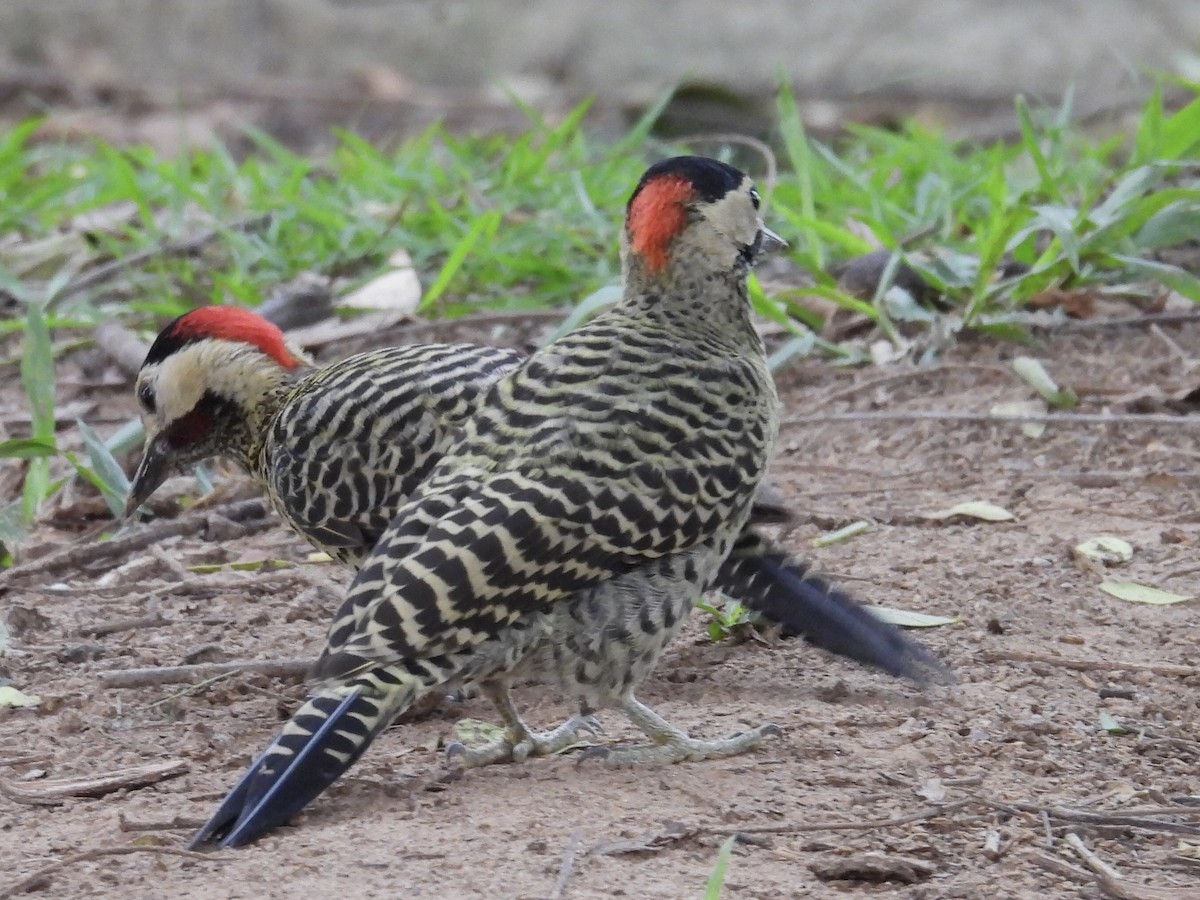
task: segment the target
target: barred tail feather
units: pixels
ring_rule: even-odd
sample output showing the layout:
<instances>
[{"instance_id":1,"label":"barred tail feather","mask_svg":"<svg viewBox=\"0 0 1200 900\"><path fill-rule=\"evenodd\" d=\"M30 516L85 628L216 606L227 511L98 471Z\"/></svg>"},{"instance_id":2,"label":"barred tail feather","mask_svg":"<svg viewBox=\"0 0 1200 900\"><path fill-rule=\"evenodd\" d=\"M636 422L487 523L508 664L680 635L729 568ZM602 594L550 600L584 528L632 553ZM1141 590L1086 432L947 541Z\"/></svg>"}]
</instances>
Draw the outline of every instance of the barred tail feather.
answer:
<instances>
[{"instance_id":1,"label":"barred tail feather","mask_svg":"<svg viewBox=\"0 0 1200 900\"><path fill-rule=\"evenodd\" d=\"M952 682L950 672L929 650L897 628L878 619L845 592L808 572L808 563L788 558L751 531L746 531L720 570L714 585L773 623L781 625L785 636L799 635L822 649L880 669L895 677L905 677L921 685Z\"/></svg>"},{"instance_id":2,"label":"barred tail feather","mask_svg":"<svg viewBox=\"0 0 1200 900\"><path fill-rule=\"evenodd\" d=\"M310 698L293 716L276 739L254 763L188 845L191 850L214 840L221 848L242 846L288 821L347 771L376 737L414 699L414 685L392 686L381 695L358 686L345 695L319 695Z\"/></svg>"}]
</instances>

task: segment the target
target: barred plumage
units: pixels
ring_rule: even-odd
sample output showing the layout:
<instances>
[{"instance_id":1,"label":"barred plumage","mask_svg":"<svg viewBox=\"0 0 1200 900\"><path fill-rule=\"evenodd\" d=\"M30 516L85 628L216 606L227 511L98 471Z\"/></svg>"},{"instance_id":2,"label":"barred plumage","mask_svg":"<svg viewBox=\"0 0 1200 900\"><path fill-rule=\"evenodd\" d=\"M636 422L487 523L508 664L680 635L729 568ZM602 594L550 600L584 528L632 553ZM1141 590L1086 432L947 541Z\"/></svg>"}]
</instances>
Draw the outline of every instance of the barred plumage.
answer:
<instances>
[{"instance_id":1,"label":"barred plumage","mask_svg":"<svg viewBox=\"0 0 1200 900\"><path fill-rule=\"evenodd\" d=\"M349 563L381 526L381 499L416 491L366 558L330 632L314 693L197 838L239 844L290 817L350 765L380 729L423 691L440 684L484 682L514 736L539 750L563 730L538 737L524 728L507 698L505 682L526 671L557 677L588 707L619 706L659 745L652 749L617 752L610 761L678 760L739 752L758 742L769 727L724 741L698 742L675 730L637 702L632 693L677 630L698 591L708 584L746 522L776 428L773 387L748 317L744 270L765 239L741 174L712 163L685 163L688 177L651 169L630 206L626 299L620 305L496 381L452 438L447 425L478 399L451 376L456 364L429 348L420 364L435 375L414 387L411 368L402 383L365 385L349 366L301 377L284 403L291 423L306 421L306 443L277 418L256 456L260 475L272 489L290 483L289 498L274 497L310 540L339 542ZM356 459L354 447L339 444L348 424L370 419L375 445L393 424L379 410L403 411L421 404L414 445L371 460L371 476L330 476ZM477 386L513 362L497 351L469 381ZM321 484L323 500L295 499L297 486ZM339 499L341 493L371 500L366 510ZM295 354L267 353L284 367ZM260 393L277 399L278 386Z\"/></svg>"}]
</instances>

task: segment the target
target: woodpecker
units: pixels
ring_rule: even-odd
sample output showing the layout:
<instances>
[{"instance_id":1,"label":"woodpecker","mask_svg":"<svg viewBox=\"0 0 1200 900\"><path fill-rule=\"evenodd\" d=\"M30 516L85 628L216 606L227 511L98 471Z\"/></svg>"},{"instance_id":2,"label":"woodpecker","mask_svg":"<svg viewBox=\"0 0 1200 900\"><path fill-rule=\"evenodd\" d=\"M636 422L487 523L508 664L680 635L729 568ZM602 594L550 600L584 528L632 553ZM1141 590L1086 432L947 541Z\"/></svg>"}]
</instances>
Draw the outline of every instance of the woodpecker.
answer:
<instances>
[{"instance_id":1,"label":"woodpecker","mask_svg":"<svg viewBox=\"0 0 1200 900\"><path fill-rule=\"evenodd\" d=\"M482 683L514 734L539 753L574 739L574 725L539 737L524 727L507 697L507 680L529 672L557 678L590 709L618 706L656 742L651 748L612 752L608 762L673 761L742 752L775 730L769 725L725 741L694 741L659 718L632 696L700 590L719 570L729 583L762 592L767 607L794 590L794 606L813 605L803 567L769 551L744 522L776 428L774 393L748 319L744 275L751 260L777 240L757 219L755 194L742 174L713 161L685 157L650 169L627 208L624 300L618 307L525 362L513 352L457 345L379 350L318 371L262 319L227 308L198 309L165 328L147 358L136 390L148 422L147 446L129 500L136 507L175 465L217 454L232 456L265 485L276 507L304 536L360 569L330 634L314 694L195 839L237 845L286 820L349 767L379 730L422 692L439 684ZM863 616L876 627L870 663L895 656L901 669L935 661L818 581L816 594L833 609L813 612L842 639Z\"/></svg>"},{"instance_id":2,"label":"woodpecker","mask_svg":"<svg viewBox=\"0 0 1200 900\"><path fill-rule=\"evenodd\" d=\"M471 412L488 386L526 359L519 351L467 344L415 345L368 351L319 368L271 322L237 307L213 306L194 309L168 324L153 342L137 378L135 391L148 437L125 504L127 516L149 498L171 472L217 455L231 458L258 482L285 522L317 548L357 570L395 514L440 457L455 427ZM779 509L761 502L709 587L737 599L789 635L800 635L818 647L922 684L948 678L945 669L925 648L894 627L882 623L849 596L808 572L808 564L771 545L752 525L778 522Z\"/></svg>"}]
</instances>

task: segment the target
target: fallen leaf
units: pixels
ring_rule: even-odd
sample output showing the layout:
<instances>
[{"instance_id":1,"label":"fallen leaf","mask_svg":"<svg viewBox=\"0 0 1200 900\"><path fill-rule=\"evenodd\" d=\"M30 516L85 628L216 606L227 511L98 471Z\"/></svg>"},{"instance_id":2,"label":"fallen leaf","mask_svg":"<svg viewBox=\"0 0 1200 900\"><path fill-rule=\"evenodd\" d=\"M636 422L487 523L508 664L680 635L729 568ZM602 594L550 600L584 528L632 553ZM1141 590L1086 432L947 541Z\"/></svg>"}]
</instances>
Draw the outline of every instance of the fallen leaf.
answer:
<instances>
[{"instance_id":1,"label":"fallen leaf","mask_svg":"<svg viewBox=\"0 0 1200 900\"><path fill-rule=\"evenodd\" d=\"M1085 541L1075 546L1074 552L1099 561L1107 565L1115 565L1129 561L1133 554L1133 548L1129 543L1120 538L1114 536L1102 535Z\"/></svg>"},{"instance_id":2,"label":"fallen leaf","mask_svg":"<svg viewBox=\"0 0 1200 900\"><path fill-rule=\"evenodd\" d=\"M847 540L865 532L870 529L870 523L864 520L859 520L834 531L818 536L812 540L812 547L822 547L838 543Z\"/></svg>"},{"instance_id":3,"label":"fallen leaf","mask_svg":"<svg viewBox=\"0 0 1200 900\"><path fill-rule=\"evenodd\" d=\"M943 520L958 516L968 517L990 522L1012 521L1016 518L1011 512L997 505L981 501L966 501L936 512L928 514L926 518Z\"/></svg>"},{"instance_id":4,"label":"fallen leaf","mask_svg":"<svg viewBox=\"0 0 1200 900\"><path fill-rule=\"evenodd\" d=\"M1130 733L1130 731L1119 723L1115 717L1105 711L1100 711L1098 718L1099 726L1108 733L1121 735Z\"/></svg>"},{"instance_id":5,"label":"fallen leaf","mask_svg":"<svg viewBox=\"0 0 1200 900\"><path fill-rule=\"evenodd\" d=\"M1183 857L1190 859L1200 860L1200 844L1190 844L1183 841L1179 841L1177 847L1176 854Z\"/></svg>"},{"instance_id":6,"label":"fallen leaf","mask_svg":"<svg viewBox=\"0 0 1200 900\"><path fill-rule=\"evenodd\" d=\"M1040 361L1031 357L1022 356L1012 359L1013 370L1034 389L1053 408L1069 408L1078 404L1078 396L1069 388L1060 388L1047 372Z\"/></svg>"},{"instance_id":7,"label":"fallen leaf","mask_svg":"<svg viewBox=\"0 0 1200 900\"><path fill-rule=\"evenodd\" d=\"M1185 595L1168 592L1160 589L1133 582L1121 581L1105 581L1100 586L1101 590L1119 599L1131 602L1155 605L1170 605L1188 601L1193 599L1192 595Z\"/></svg>"},{"instance_id":8,"label":"fallen leaf","mask_svg":"<svg viewBox=\"0 0 1200 900\"><path fill-rule=\"evenodd\" d=\"M469 747L487 744L503 737L504 729L490 722L469 718L457 720L453 728L456 738Z\"/></svg>"},{"instance_id":9,"label":"fallen leaf","mask_svg":"<svg viewBox=\"0 0 1200 900\"><path fill-rule=\"evenodd\" d=\"M1045 415L1048 410L1047 404L1041 399L1000 403L993 405L989 411L992 416L1021 418L1019 417ZM1022 426L1022 432L1031 439L1035 439L1041 436L1046 430L1046 422L1024 422Z\"/></svg>"},{"instance_id":10,"label":"fallen leaf","mask_svg":"<svg viewBox=\"0 0 1200 900\"><path fill-rule=\"evenodd\" d=\"M392 268L354 290L336 302L340 308L387 311L404 315L412 314L419 306L422 294L422 287L417 273L407 252L398 249L388 260Z\"/></svg>"},{"instance_id":11,"label":"fallen leaf","mask_svg":"<svg viewBox=\"0 0 1200 900\"><path fill-rule=\"evenodd\" d=\"M958 616L952 617L869 605L865 607L875 618L898 627L920 628L938 627L958 623L962 620Z\"/></svg>"},{"instance_id":12,"label":"fallen leaf","mask_svg":"<svg viewBox=\"0 0 1200 900\"><path fill-rule=\"evenodd\" d=\"M42 701L38 695L26 694L11 685L1 685L0 690L0 708L21 708L37 706Z\"/></svg>"},{"instance_id":13,"label":"fallen leaf","mask_svg":"<svg viewBox=\"0 0 1200 900\"><path fill-rule=\"evenodd\" d=\"M915 793L922 798L934 803L938 803L944 800L947 794L946 787L939 777L931 777L924 780L919 787L915 788Z\"/></svg>"}]
</instances>

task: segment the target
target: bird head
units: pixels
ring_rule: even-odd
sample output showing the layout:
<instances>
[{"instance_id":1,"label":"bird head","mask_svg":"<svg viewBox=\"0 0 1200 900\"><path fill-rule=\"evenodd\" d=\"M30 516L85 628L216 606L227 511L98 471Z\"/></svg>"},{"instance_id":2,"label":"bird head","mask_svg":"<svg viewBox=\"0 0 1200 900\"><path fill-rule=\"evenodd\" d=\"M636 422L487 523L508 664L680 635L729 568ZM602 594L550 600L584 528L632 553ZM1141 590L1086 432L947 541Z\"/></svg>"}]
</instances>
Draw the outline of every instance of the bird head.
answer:
<instances>
[{"instance_id":1,"label":"bird head","mask_svg":"<svg viewBox=\"0 0 1200 900\"><path fill-rule=\"evenodd\" d=\"M211 306L194 309L168 324L153 342L136 379L135 391L147 434L142 457L133 479L124 512L129 515L157 489L172 471L216 455L229 455L247 463L245 446L255 439L254 426L260 426L268 398L282 389L310 360L303 352L288 343L280 329L256 314L232 306Z\"/></svg>"},{"instance_id":2,"label":"bird head","mask_svg":"<svg viewBox=\"0 0 1200 900\"><path fill-rule=\"evenodd\" d=\"M706 268L743 273L762 254L786 247L786 242L764 225L759 213L760 199L752 181L744 173L724 163L704 157L682 156L660 161L645 172L628 202L624 242L626 255L638 261L642 270L652 276L669 271L673 259L687 259L690 264L703 263Z\"/></svg>"}]
</instances>

